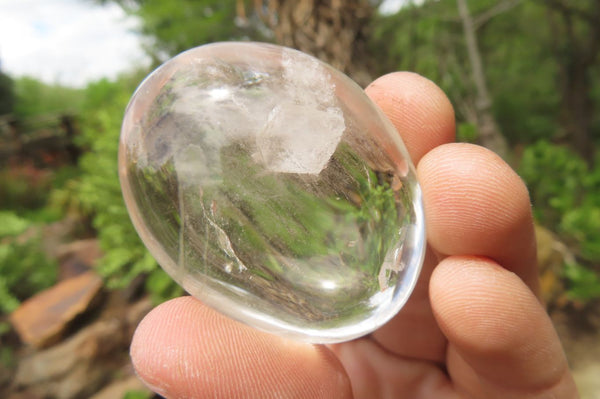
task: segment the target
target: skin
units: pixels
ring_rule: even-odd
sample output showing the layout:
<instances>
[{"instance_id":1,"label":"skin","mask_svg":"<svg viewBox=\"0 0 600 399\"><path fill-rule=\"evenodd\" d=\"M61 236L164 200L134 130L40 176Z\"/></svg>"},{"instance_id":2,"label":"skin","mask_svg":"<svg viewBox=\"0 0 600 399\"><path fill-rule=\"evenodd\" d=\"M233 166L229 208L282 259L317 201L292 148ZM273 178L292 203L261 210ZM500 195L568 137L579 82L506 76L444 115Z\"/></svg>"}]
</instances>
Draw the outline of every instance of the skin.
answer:
<instances>
[{"instance_id":1,"label":"skin","mask_svg":"<svg viewBox=\"0 0 600 399\"><path fill-rule=\"evenodd\" d=\"M408 303L394 319L368 337L326 347L292 341L260 332L222 316L191 297L178 298L160 305L146 316L137 329L131 347L131 356L136 371L149 387L167 398L356 398L577 398L578 394L557 334L539 299L534 231L528 192L522 181L506 163L490 151L475 145L454 143L454 112L448 99L434 83L415 74L402 72L386 75L373 82L365 91L387 115L400 133L415 164L423 191L429 246L420 280Z\"/></svg>"}]
</instances>

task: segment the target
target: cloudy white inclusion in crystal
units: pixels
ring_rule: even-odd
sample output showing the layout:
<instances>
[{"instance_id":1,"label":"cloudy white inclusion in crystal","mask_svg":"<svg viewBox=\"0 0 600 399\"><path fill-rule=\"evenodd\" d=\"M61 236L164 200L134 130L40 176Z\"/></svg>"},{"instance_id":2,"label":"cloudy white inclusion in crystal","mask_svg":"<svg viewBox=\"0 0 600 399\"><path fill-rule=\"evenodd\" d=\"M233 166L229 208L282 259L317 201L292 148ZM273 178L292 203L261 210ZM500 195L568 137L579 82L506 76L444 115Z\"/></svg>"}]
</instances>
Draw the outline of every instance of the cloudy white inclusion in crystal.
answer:
<instances>
[{"instance_id":1,"label":"cloudy white inclusion in crystal","mask_svg":"<svg viewBox=\"0 0 600 399\"><path fill-rule=\"evenodd\" d=\"M217 153L222 144L236 138L254 137L256 148L253 158L268 171L279 173L318 174L324 169L335 151L346 128L343 112L338 105L335 94L335 86L328 72L315 59L303 58L299 61L295 54L284 51L281 64L283 77L276 87L263 85L259 88L239 86L239 82L229 82L224 79L216 80L217 86L210 85L205 88L194 86L175 88L177 100L173 106L173 111L198 122L198 126L202 126L219 131L221 135L207 135L204 139L204 147L213 153ZM175 157L178 174L188 174L178 169L190 161L186 149L187 141L174 138L172 149ZM197 63L197 67L200 72L219 74L218 65ZM271 93L263 93L259 102L252 94L252 90L269 90ZM268 76L258 74L254 79L268 79ZM180 156L187 158L184 162L176 162ZM201 159L209 155L197 154Z\"/></svg>"},{"instance_id":2,"label":"cloudy white inclusion in crystal","mask_svg":"<svg viewBox=\"0 0 600 399\"><path fill-rule=\"evenodd\" d=\"M330 81L330 76L314 58L298 58L295 53L285 50L282 55L283 77L283 90L288 93L269 113L267 122L257 136L257 144L260 154L260 159L268 170L281 173L293 173L318 174L324 169L335 150L345 130L344 114L335 101L335 85Z\"/></svg>"}]
</instances>

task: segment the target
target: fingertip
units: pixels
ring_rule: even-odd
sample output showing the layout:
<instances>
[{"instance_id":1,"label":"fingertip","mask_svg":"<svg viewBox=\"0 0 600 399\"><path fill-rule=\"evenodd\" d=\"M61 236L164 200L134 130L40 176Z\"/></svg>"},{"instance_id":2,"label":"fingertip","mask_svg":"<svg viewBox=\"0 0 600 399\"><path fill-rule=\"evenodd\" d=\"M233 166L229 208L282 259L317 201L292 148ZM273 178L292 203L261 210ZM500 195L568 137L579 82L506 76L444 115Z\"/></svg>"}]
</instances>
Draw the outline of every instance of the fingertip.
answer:
<instances>
[{"instance_id":1,"label":"fingertip","mask_svg":"<svg viewBox=\"0 0 600 399\"><path fill-rule=\"evenodd\" d=\"M454 256L444 259L433 272L430 282L430 294L434 314L447 337L455 344L473 351L500 352L512 345L515 338L510 333L524 321L521 316L533 313L537 314L544 312L540 305L531 292L516 275L489 259L481 257ZM517 307L520 311L514 314Z\"/></svg>"},{"instance_id":2,"label":"fingertip","mask_svg":"<svg viewBox=\"0 0 600 399\"><path fill-rule=\"evenodd\" d=\"M172 327L185 322L192 322L198 319L198 313L201 309L188 302L190 298L185 297L171 300L161 304L145 316L136 329L130 347L130 355L134 369L139 377L154 391L166 397L170 394L178 391L180 383L177 381L187 379L186 370L172 366L186 360L186 351L182 351L181 342L188 339L186 331L194 326L188 326L185 330ZM196 348L190 347L188 352L193 352Z\"/></svg>"},{"instance_id":3,"label":"fingertip","mask_svg":"<svg viewBox=\"0 0 600 399\"><path fill-rule=\"evenodd\" d=\"M422 188L429 242L438 253L449 255L471 254L490 257L516 273L537 293L536 248L533 220L530 201L527 189L520 177L499 157L491 151L479 146L461 143L441 145L424 156L418 167L418 176Z\"/></svg>"},{"instance_id":4,"label":"fingertip","mask_svg":"<svg viewBox=\"0 0 600 399\"><path fill-rule=\"evenodd\" d=\"M229 319L190 297L183 297L164 303L149 313L136 330L130 351L133 365L140 378L152 389L166 397L254 398L287 397L325 398L338 396L342 398L351 397L350 383L341 365L333 353L323 347L288 340L259 331Z\"/></svg>"},{"instance_id":5,"label":"fingertip","mask_svg":"<svg viewBox=\"0 0 600 399\"><path fill-rule=\"evenodd\" d=\"M515 397L522 397L526 393L563 394L576 392L559 339L547 314L535 296L518 276L489 259L478 257L461 257L455 256L444 259L435 270L430 281L430 295L434 314L449 343L449 353L448 366L449 372L460 388L476 396L495 397L508 397L508 391ZM466 384L465 373L469 376Z\"/></svg>"},{"instance_id":6,"label":"fingertip","mask_svg":"<svg viewBox=\"0 0 600 399\"><path fill-rule=\"evenodd\" d=\"M446 95L435 83L424 77L412 72L395 72L383 76L371 83L365 90L367 94L384 112L396 128L401 136L414 163L417 164L423 155L438 145L454 141L455 135L455 119L453 107Z\"/></svg>"}]
</instances>

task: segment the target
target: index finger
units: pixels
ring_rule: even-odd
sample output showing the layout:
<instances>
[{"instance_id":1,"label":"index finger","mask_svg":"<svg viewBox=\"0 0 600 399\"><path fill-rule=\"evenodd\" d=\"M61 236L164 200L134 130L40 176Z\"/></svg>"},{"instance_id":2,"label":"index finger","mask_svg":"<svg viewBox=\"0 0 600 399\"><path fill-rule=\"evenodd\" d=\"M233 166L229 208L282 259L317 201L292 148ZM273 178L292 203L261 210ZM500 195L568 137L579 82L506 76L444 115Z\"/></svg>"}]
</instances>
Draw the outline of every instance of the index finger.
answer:
<instances>
[{"instance_id":1,"label":"index finger","mask_svg":"<svg viewBox=\"0 0 600 399\"><path fill-rule=\"evenodd\" d=\"M365 91L372 100L376 103L396 128L406 146L415 167L426 153L438 146L455 141L455 117L452 105L441 89L433 82L415 73L409 72L395 72L380 77L369 85Z\"/></svg>"}]
</instances>

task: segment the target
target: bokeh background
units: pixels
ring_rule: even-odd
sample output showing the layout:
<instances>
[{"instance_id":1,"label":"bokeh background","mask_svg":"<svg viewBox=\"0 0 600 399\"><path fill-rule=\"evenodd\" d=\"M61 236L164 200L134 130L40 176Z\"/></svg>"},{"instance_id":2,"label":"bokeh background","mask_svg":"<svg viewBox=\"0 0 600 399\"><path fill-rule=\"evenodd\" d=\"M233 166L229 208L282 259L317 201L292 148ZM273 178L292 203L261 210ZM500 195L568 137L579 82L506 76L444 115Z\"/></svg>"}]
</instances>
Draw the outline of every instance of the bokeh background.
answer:
<instances>
[{"instance_id":1,"label":"bokeh background","mask_svg":"<svg viewBox=\"0 0 600 399\"><path fill-rule=\"evenodd\" d=\"M564 344L583 398L600 398L600 167L598 158L600 138L600 3L596 0L229 0L0 0L0 396L4 398L152 398L132 372L126 351L136 324L153 305L182 293L146 251L130 223L121 196L117 173L117 145L124 109L135 88L152 69L179 52L211 41L254 40L278 43L306 51L342 70L363 86L384 73L405 69L427 76L446 91L456 110L458 140L487 146L509 162L529 186L537 227L543 298Z\"/></svg>"}]
</instances>

